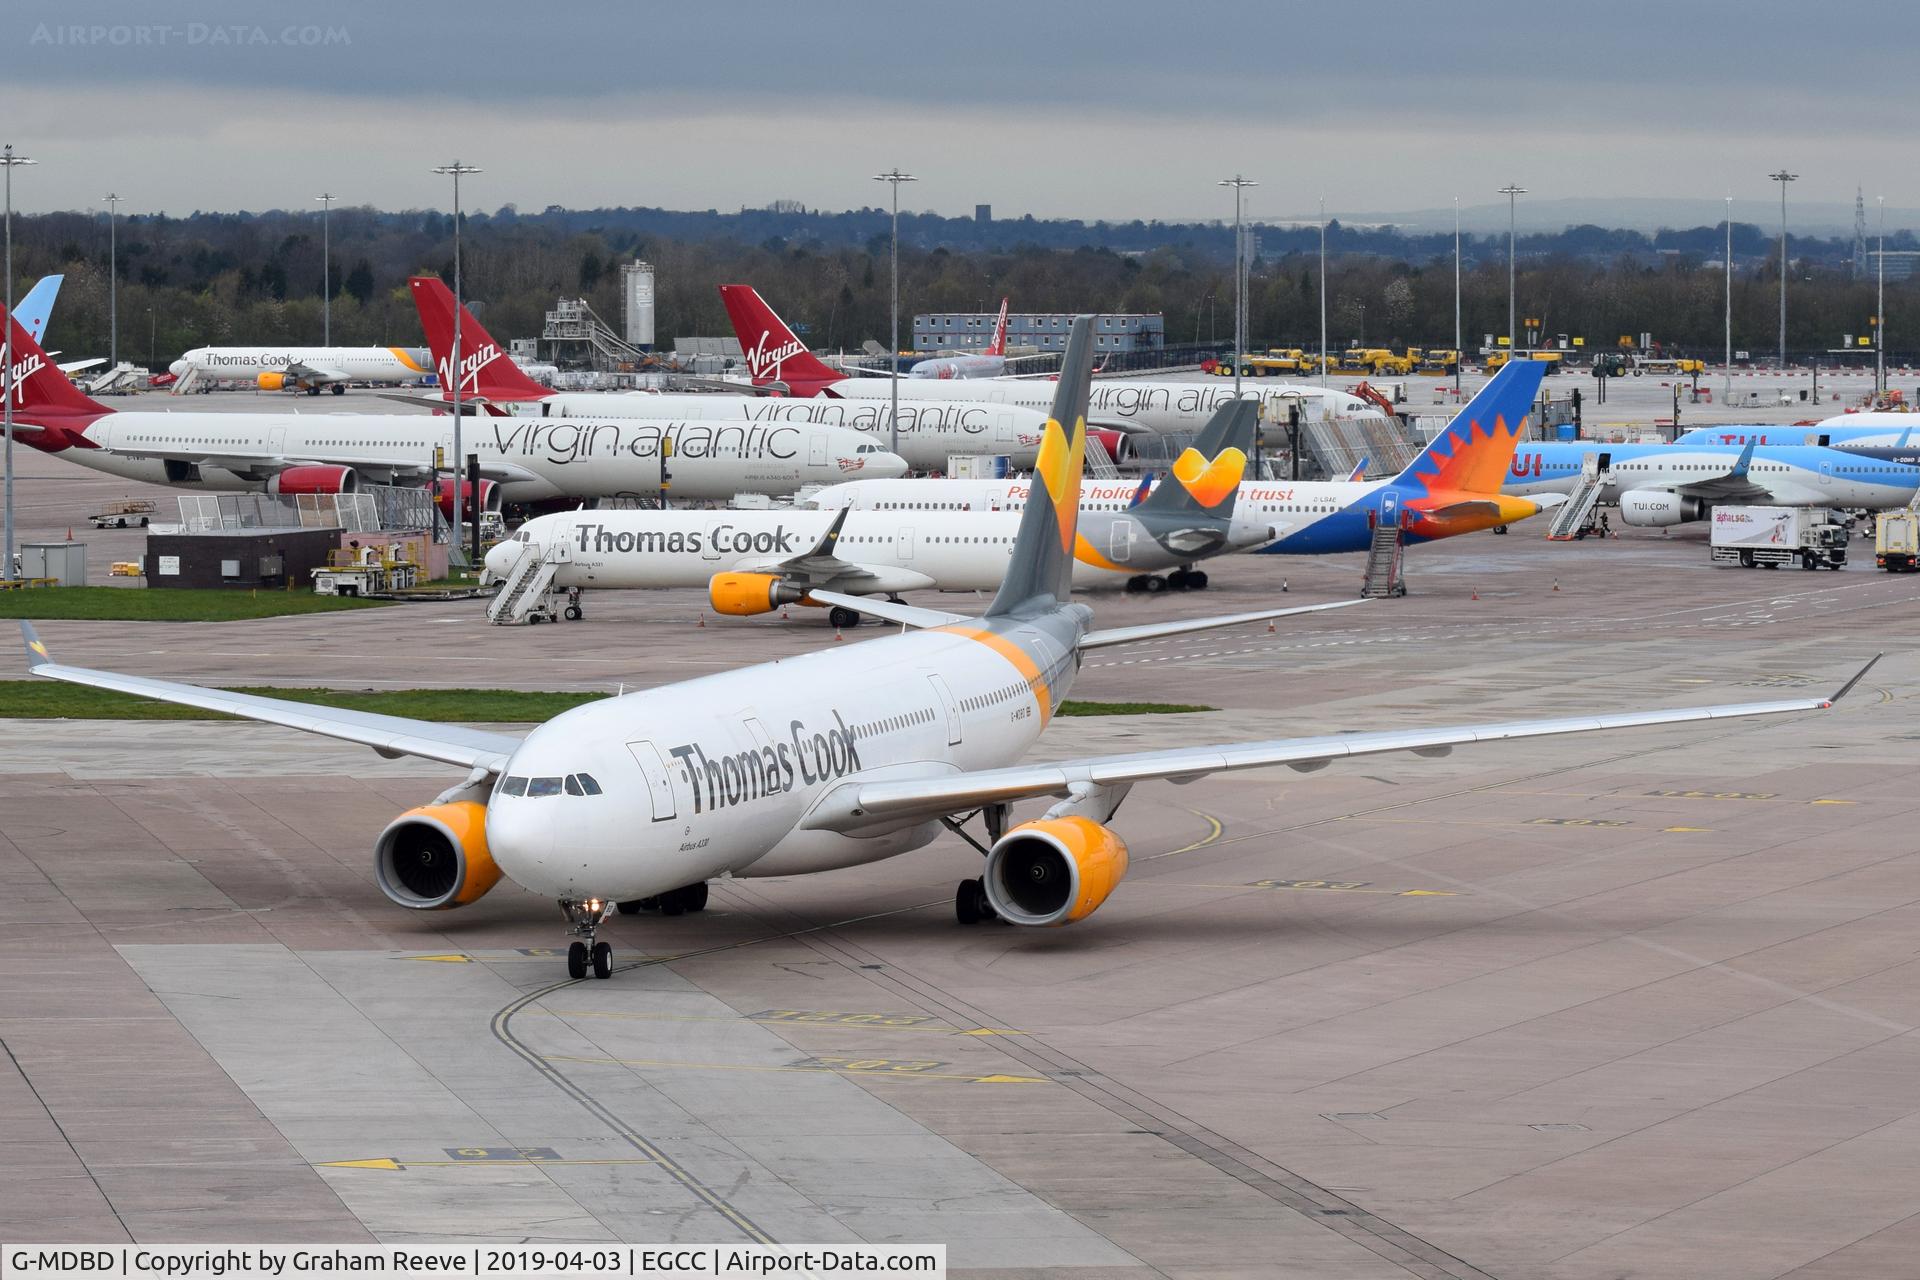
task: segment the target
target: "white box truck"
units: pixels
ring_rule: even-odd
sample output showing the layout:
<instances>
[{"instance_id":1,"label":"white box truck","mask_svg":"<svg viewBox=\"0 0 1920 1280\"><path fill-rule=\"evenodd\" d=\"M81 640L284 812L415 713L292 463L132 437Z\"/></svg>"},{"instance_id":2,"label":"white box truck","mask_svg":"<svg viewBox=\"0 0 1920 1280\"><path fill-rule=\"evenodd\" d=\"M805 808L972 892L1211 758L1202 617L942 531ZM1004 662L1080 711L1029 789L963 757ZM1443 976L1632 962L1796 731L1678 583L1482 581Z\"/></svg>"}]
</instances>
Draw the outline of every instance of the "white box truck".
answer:
<instances>
[{"instance_id":1,"label":"white box truck","mask_svg":"<svg viewBox=\"0 0 1920 1280\"><path fill-rule=\"evenodd\" d=\"M1909 572L1920 568L1920 517L1910 507L1879 512L1875 530L1877 566L1889 572Z\"/></svg>"},{"instance_id":2,"label":"white box truck","mask_svg":"<svg viewBox=\"0 0 1920 1280\"><path fill-rule=\"evenodd\" d=\"M1721 506L1712 511L1710 547L1712 561L1744 567L1764 566L1771 569L1794 564L1809 570L1823 567L1839 571L1845 564L1848 532L1832 511L1822 508L1764 506Z\"/></svg>"}]
</instances>

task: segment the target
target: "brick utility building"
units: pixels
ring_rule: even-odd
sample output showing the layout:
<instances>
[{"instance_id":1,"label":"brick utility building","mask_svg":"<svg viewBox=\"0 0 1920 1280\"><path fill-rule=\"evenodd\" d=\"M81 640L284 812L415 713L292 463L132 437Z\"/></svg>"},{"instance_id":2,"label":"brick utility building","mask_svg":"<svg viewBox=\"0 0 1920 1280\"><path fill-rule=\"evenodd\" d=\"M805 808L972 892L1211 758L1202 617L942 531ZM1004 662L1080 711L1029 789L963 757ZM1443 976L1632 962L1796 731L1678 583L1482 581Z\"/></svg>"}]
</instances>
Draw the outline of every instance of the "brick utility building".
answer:
<instances>
[{"instance_id":1,"label":"brick utility building","mask_svg":"<svg viewBox=\"0 0 1920 1280\"><path fill-rule=\"evenodd\" d=\"M915 315L913 322L913 350L918 353L951 354L983 349L990 341L997 312L979 313L936 313ZM1095 353L1157 350L1165 348L1164 316L1158 313L1098 314L1093 319ZM1074 316L1070 313L1009 313L1006 339L1009 350L1024 348L1043 352L1062 351Z\"/></svg>"}]
</instances>

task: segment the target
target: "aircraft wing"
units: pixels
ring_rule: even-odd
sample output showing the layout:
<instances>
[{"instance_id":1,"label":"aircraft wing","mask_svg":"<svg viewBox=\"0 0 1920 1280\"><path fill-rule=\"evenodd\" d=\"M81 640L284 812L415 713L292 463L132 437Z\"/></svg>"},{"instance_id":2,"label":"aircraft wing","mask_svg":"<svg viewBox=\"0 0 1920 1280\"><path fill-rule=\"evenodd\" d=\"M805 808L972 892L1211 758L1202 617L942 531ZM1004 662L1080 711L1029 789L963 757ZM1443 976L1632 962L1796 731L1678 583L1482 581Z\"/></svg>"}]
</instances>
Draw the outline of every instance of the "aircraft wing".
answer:
<instances>
[{"instance_id":1,"label":"aircraft wing","mask_svg":"<svg viewBox=\"0 0 1920 1280\"><path fill-rule=\"evenodd\" d=\"M1154 779L1185 783L1217 772L1281 766L1308 773L1343 758L1404 751L1431 757L1447 755L1455 745L1732 718L1826 710L1846 695L1878 660L1878 654L1829 697L1700 706L1421 729L1405 729L1193 747L967 772L915 779L845 783L824 797L801 823L801 828L855 834L872 827L897 828L903 821L929 820L982 806L1046 796L1069 796L1076 788L1126 786Z\"/></svg>"},{"instance_id":2,"label":"aircraft wing","mask_svg":"<svg viewBox=\"0 0 1920 1280\"><path fill-rule=\"evenodd\" d=\"M107 357L98 357L78 361L58 363L58 367L61 372L69 375L102 365L107 364Z\"/></svg>"},{"instance_id":3,"label":"aircraft wing","mask_svg":"<svg viewBox=\"0 0 1920 1280\"><path fill-rule=\"evenodd\" d=\"M385 757L412 756L494 773L501 772L519 744L518 738L464 727L230 692L190 685L65 665L54 662L30 622L21 621L30 674L209 710L365 745Z\"/></svg>"},{"instance_id":4,"label":"aircraft wing","mask_svg":"<svg viewBox=\"0 0 1920 1280\"><path fill-rule=\"evenodd\" d=\"M285 375L305 384L324 384L348 380L348 375L342 371L312 366L300 361L296 361L289 364L284 371Z\"/></svg>"},{"instance_id":5,"label":"aircraft wing","mask_svg":"<svg viewBox=\"0 0 1920 1280\"><path fill-rule=\"evenodd\" d=\"M1772 491L1749 480L1749 471L1756 442L1749 441L1729 470L1724 474L1682 484L1667 486L1680 495L1699 498L1717 504L1765 503L1772 499Z\"/></svg>"},{"instance_id":6,"label":"aircraft wing","mask_svg":"<svg viewBox=\"0 0 1920 1280\"><path fill-rule=\"evenodd\" d=\"M840 508L828 528L810 550L780 560L742 561L733 566L738 571L771 573L800 588L827 587L891 592L920 589L936 585L933 579L919 572L890 566L882 570L841 558L836 552L841 530L852 508Z\"/></svg>"}]
</instances>

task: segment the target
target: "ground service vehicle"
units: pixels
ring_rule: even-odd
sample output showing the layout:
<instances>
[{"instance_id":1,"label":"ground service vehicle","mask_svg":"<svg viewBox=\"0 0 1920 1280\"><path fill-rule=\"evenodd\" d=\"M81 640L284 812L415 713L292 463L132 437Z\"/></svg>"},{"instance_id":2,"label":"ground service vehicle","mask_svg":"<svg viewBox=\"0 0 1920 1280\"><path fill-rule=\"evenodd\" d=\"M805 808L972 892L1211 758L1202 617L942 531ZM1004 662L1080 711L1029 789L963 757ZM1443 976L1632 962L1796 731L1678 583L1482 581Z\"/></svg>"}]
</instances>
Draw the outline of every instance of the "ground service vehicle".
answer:
<instances>
[{"instance_id":1,"label":"ground service vehicle","mask_svg":"<svg viewBox=\"0 0 1920 1280\"><path fill-rule=\"evenodd\" d=\"M1839 571L1846 561L1847 531L1830 510L1819 508L1767 506L1722 506L1712 512L1710 545L1712 562L1752 567L1760 564L1770 569L1796 563L1809 570L1823 567Z\"/></svg>"},{"instance_id":2,"label":"ground service vehicle","mask_svg":"<svg viewBox=\"0 0 1920 1280\"><path fill-rule=\"evenodd\" d=\"M1312 375L1318 371L1318 356L1299 349L1276 349L1258 354L1249 353L1240 358L1240 371L1242 377L1279 377L1298 378ZM1206 371L1216 376L1232 377L1234 373L1233 359L1229 357L1217 361Z\"/></svg>"},{"instance_id":3,"label":"ground service vehicle","mask_svg":"<svg viewBox=\"0 0 1920 1280\"><path fill-rule=\"evenodd\" d=\"M1454 373L1459 361L1459 354L1458 350L1429 348L1422 351L1416 366L1418 372L1450 375Z\"/></svg>"},{"instance_id":4,"label":"ground service vehicle","mask_svg":"<svg viewBox=\"0 0 1920 1280\"><path fill-rule=\"evenodd\" d=\"M1547 365L1546 371L1548 375L1557 374L1563 367L1564 353L1556 350L1539 350L1514 352L1504 349L1498 349L1486 354L1484 366L1487 373L1491 374L1504 367L1510 359L1516 357L1543 362Z\"/></svg>"},{"instance_id":5,"label":"ground service vehicle","mask_svg":"<svg viewBox=\"0 0 1920 1280\"><path fill-rule=\"evenodd\" d=\"M1881 512L1876 522L1876 566L1890 572L1911 572L1920 566L1920 515L1908 508Z\"/></svg>"}]
</instances>

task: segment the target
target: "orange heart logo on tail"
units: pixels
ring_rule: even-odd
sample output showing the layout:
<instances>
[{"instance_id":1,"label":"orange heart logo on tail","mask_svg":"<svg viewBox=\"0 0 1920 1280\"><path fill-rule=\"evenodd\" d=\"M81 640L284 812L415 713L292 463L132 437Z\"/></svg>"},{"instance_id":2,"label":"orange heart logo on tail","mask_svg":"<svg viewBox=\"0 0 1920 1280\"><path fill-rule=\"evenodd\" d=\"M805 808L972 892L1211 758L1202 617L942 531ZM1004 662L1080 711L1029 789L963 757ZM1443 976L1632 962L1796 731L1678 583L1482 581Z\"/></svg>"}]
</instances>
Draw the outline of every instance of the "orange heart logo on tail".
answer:
<instances>
[{"instance_id":1,"label":"orange heart logo on tail","mask_svg":"<svg viewBox=\"0 0 1920 1280\"><path fill-rule=\"evenodd\" d=\"M1189 446L1175 462L1172 473L1189 495L1204 508L1211 508L1217 505L1242 482L1247 461L1245 453L1237 448L1226 448L1209 463L1197 450Z\"/></svg>"}]
</instances>

